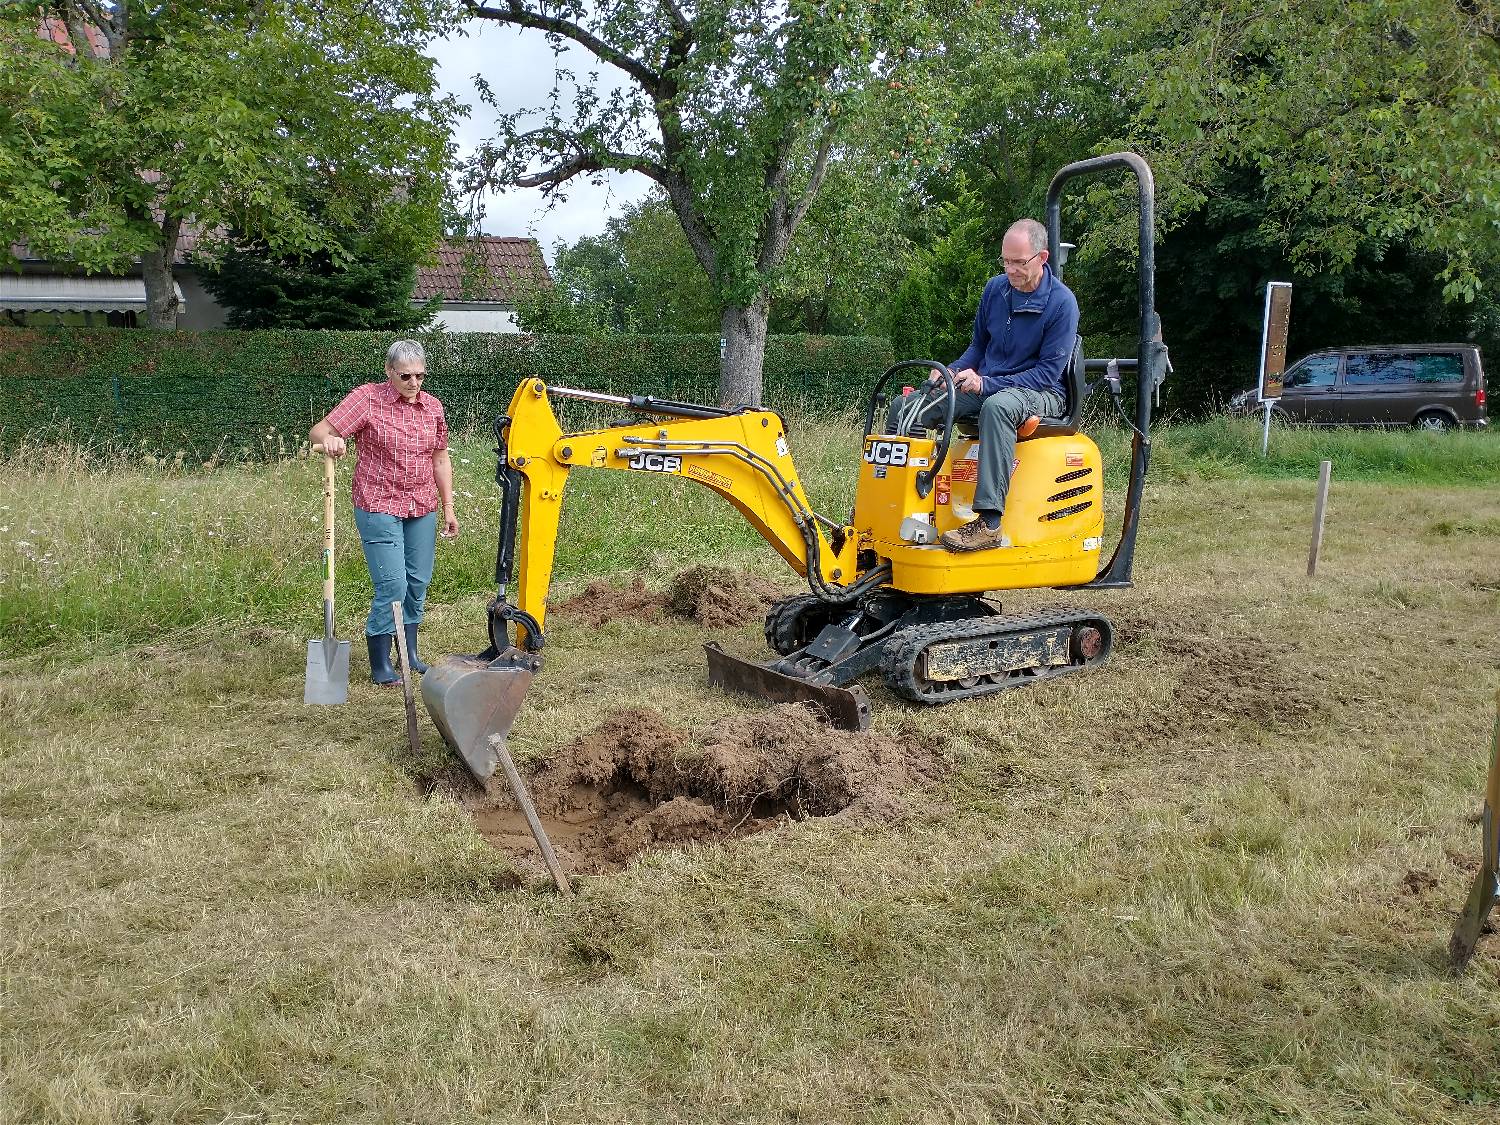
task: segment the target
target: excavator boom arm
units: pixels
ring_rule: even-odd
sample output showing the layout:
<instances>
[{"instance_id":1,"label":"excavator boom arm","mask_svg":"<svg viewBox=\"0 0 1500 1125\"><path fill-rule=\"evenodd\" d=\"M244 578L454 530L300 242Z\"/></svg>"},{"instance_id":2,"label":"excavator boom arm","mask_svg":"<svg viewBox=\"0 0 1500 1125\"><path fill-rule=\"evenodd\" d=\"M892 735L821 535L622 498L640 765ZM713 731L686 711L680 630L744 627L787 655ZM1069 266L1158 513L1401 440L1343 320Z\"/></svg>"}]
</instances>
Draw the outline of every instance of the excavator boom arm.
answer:
<instances>
[{"instance_id":1,"label":"excavator boom arm","mask_svg":"<svg viewBox=\"0 0 1500 1125\"><path fill-rule=\"evenodd\" d=\"M648 399L634 399L548 386L538 379L527 379L517 389L508 408L508 425L501 441L502 470L519 480L520 502L516 528L501 527L501 561L496 578L502 589L510 577L503 572L506 536L518 534L515 607L542 627L554 563L563 495L569 473L575 466L661 474L691 479L726 498L814 590L833 596L855 579L856 538L853 529L832 524L813 511L788 448L782 420L775 412L751 409L735 411ZM659 419L564 434L550 402L553 397L568 397L624 406L665 415Z\"/></svg>"}]
</instances>

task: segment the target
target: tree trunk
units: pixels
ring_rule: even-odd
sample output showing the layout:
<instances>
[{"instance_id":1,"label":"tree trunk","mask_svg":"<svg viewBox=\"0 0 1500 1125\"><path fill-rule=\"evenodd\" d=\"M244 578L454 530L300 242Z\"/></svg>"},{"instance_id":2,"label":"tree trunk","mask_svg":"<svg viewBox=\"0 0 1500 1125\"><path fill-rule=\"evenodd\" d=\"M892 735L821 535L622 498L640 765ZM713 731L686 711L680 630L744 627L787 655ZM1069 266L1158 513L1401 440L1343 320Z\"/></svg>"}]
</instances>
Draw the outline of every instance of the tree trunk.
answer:
<instances>
[{"instance_id":1,"label":"tree trunk","mask_svg":"<svg viewBox=\"0 0 1500 1125\"><path fill-rule=\"evenodd\" d=\"M176 328L179 309L172 270L182 220L168 217L161 223L162 237L161 248L142 254L142 271L146 294L148 324L152 329L171 330Z\"/></svg>"},{"instance_id":2,"label":"tree trunk","mask_svg":"<svg viewBox=\"0 0 1500 1125\"><path fill-rule=\"evenodd\" d=\"M763 373L769 310L769 293L762 292L749 306L726 306L721 317L722 352L719 396L721 406L760 406L762 401Z\"/></svg>"}]
</instances>

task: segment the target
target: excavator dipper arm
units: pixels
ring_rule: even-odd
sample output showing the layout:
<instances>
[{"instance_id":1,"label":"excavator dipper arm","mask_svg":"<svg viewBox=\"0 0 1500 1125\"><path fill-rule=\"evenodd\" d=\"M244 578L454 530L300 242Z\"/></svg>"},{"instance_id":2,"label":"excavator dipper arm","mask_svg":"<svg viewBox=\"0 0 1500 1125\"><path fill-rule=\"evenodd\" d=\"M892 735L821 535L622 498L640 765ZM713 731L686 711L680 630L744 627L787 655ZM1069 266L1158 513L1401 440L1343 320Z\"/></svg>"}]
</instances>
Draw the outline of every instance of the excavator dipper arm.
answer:
<instances>
[{"instance_id":1,"label":"excavator dipper arm","mask_svg":"<svg viewBox=\"0 0 1500 1125\"><path fill-rule=\"evenodd\" d=\"M487 784L532 678L540 670L548 592L553 572L563 497L569 473L577 466L679 476L695 481L726 498L808 583L815 597L832 602L852 600L889 573L880 569L856 581L857 536L852 528L839 526L813 512L787 446L783 422L775 412L750 409L737 411L640 397L630 398L549 386L530 378L517 388L504 419L497 422L497 477L502 499L496 569L497 596L489 605L490 648L474 656L450 656L433 665L422 679L423 700L440 732L481 784ZM623 406L652 417L643 422L564 434L550 403L555 396ZM507 599L515 570L514 601Z\"/></svg>"}]
</instances>

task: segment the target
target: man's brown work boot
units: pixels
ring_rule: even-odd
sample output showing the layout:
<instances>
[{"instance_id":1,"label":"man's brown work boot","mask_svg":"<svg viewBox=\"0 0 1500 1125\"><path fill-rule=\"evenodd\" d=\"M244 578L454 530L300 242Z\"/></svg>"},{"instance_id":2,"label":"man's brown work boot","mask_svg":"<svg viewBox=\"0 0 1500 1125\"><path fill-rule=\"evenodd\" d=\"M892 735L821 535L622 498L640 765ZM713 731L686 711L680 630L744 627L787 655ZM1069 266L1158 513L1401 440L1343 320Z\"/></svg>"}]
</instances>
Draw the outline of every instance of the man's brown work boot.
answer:
<instances>
[{"instance_id":1,"label":"man's brown work boot","mask_svg":"<svg viewBox=\"0 0 1500 1125\"><path fill-rule=\"evenodd\" d=\"M941 537L941 544L948 550L958 552L967 552L991 548L1008 547L1012 545L1010 540L1003 532L998 524L993 530L987 527L983 518L977 515L974 519L958 528L944 533Z\"/></svg>"}]
</instances>

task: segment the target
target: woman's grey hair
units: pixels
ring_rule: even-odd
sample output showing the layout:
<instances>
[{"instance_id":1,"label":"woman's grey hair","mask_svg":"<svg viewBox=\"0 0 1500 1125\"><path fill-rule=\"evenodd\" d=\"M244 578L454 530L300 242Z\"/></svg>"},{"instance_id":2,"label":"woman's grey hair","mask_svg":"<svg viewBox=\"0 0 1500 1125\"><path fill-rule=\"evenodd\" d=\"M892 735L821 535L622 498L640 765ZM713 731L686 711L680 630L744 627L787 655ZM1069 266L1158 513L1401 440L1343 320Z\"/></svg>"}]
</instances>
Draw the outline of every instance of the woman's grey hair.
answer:
<instances>
[{"instance_id":1,"label":"woman's grey hair","mask_svg":"<svg viewBox=\"0 0 1500 1125\"><path fill-rule=\"evenodd\" d=\"M424 348L420 342L410 339L400 339L391 344L387 351L385 365L388 370L403 362L417 361L425 364L426 360Z\"/></svg>"},{"instance_id":2,"label":"woman's grey hair","mask_svg":"<svg viewBox=\"0 0 1500 1125\"><path fill-rule=\"evenodd\" d=\"M1020 231L1025 233L1034 254L1046 250L1048 246L1048 237L1046 227L1036 220L1029 218L1023 218L1013 223L1006 232Z\"/></svg>"}]
</instances>

